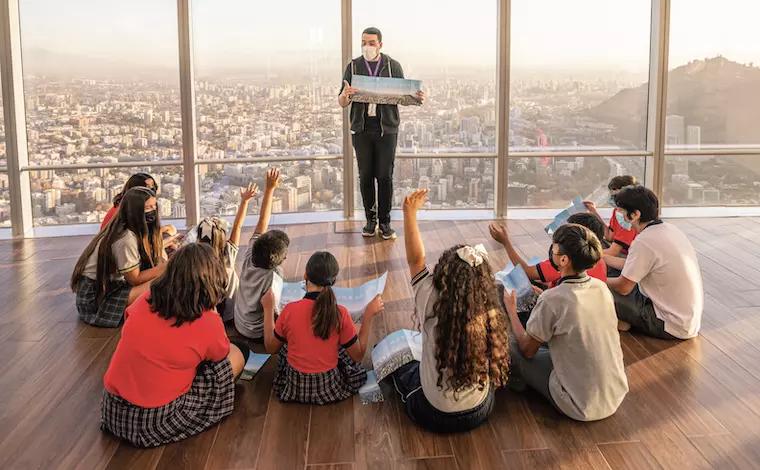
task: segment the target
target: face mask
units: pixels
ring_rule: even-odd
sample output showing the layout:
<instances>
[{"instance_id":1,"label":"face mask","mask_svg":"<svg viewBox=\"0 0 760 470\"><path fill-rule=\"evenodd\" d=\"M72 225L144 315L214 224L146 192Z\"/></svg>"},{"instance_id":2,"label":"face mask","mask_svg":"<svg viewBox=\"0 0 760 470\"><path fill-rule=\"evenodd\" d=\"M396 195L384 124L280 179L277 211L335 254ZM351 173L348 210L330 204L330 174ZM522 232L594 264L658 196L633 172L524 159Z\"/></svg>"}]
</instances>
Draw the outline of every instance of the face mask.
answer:
<instances>
[{"instance_id":1,"label":"face mask","mask_svg":"<svg viewBox=\"0 0 760 470\"><path fill-rule=\"evenodd\" d=\"M145 212L145 219L148 224L153 224L156 222L157 218L157 210L153 210L149 212Z\"/></svg>"},{"instance_id":2,"label":"face mask","mask_svg":"<svg viewBox=\"0 0 760 470\"><path fill-rule=\"evenodd\" d=\"M632 226L631 222L626 221L622 212L620 211L616 211L616 219L620 226L625 230L631 230Z\"/></svg>"},{"instance_id":3,"label":"face mask","mask_svg":"<svg viewBox=\"0 0 760 470\"><path fill-rule=\"evenodd\" d=\"M553 244L549 246L548 256L548 260L549 260L552 267L557 271L561 269L560 268L557 264L556 265L553 259Z\"/></svg>"},{"instance_id":4,"label":"face mask","mask_svg":"<svg viewBox=\"0 0 760 470\"><path fill-rule=\"evenodd\" d=\"M362 54L366 61L375 61L378 55L378 48L374 46L363 46L362 49Z\"/></svg>"},{"instance_id":5,"label":"face mask","mask_svg":"<svg viewBox=\"0 0 760 470\"><path fill-rule=\"evenodd\" d=\"M607 201L607 204L611 207L615 208L617 207L616 203L614 199L614 197L609 197Z\"/></svg>"}]
</instances>

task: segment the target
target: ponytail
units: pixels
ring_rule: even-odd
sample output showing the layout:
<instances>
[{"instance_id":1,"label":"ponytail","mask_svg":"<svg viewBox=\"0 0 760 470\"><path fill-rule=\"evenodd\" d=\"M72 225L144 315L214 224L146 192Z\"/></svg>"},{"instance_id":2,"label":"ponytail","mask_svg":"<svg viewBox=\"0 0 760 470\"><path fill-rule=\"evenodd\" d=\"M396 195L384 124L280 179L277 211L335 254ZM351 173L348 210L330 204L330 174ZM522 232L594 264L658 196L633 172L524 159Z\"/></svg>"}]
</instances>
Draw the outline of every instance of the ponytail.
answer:
<instances>
[{"instance_id":1,"label":"ponytail","mask_svg":"<svg viewBox=\"0 0 760 470\"><path fill-rule=\"evenodd\" d=\"M312 316L312 324L314 335L323 340L327 340L335 329L340 333L340 327L339 310L336 297L332 287L328 285L323 287L317 298L313 307Z\"/></svg>"}]
</instances>

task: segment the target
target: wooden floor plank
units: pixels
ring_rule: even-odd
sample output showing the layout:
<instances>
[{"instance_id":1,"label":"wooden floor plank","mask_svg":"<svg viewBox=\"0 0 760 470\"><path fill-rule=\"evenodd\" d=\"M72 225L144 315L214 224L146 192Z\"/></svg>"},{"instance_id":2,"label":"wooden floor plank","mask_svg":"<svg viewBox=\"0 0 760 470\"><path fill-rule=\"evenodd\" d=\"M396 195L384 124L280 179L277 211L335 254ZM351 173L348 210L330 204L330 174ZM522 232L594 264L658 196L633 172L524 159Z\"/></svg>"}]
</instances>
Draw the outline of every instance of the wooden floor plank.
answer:
<instances>
[{"instance_id":1,"label":"wooden floor plank","mask_svg":"<svg viewBox=\"0 0 760 470\"><path fill-rule=\"evenodd\" d=\"M597 446L613 470L661 470L662 468L643 442L628 442L601 444Z\"/></svg>"},{"instance_id":2,"label":"wooden floor plank","mask_svg":"<svg viewBox=\"0 0 760 470\"><path fill-rule=\"evenodd\" d=\"M310 405L291 403L283 403L273 396L270 400L263 436L255 468L259 470L267 470L275 468L279 470L300 470L304 468L306 461L307 437L309 433Z\"/></svg>"},{"instance_id":3,"label":"wooden floor plank","mask_svg":"<svg viewBox=\"0 0 760 470\"><path fill-rule=\"evenodd\" d=\"M352 398L341 402L320 406L313 406L311 414L309 437L309 443L307 451L307 464L323 464L335 462L354 462L355 458L354 451L354 402Z\"/></svg>"},{"instance_id":4,"label":"wooden floor plank","mask_svg":"<svg viewBox=\"0 0 760 470\"><path fill-rule=\"evenodd\" d=\"M496 393L494 410L489 421L493 429L502 450L521 450L548 449L547 445L539 429L534 416L530 410L526 401L522 395L499 389Z\"/></svg>"},{"instance_id":5,"label":"wooden floor plank","mask_svg":"<svg viewBox=\"0 0 760 470\"><path fill-rule=\"evenodd\" d=\"M457 465L460 468L476 470L498 470L504 468L505 462L492 428L487 423L468 433L453 434L450 438L451 443Z\"/></svg>"},{"instance_id":6,"label":"wooden floor plank","mask_svg":"<svg viewBox=\"0 0 760 470\"><path fill-rule=\"evenodd\" d=\"M760 468L760 458L758 458L756 449L760 444L760 440L756 440L742 443L738 441L731 435L724 435L720 436L699 436L690 438L699 451L708 459L715 469L726 470L748 470Z\"/></svg>"}]
</instances>

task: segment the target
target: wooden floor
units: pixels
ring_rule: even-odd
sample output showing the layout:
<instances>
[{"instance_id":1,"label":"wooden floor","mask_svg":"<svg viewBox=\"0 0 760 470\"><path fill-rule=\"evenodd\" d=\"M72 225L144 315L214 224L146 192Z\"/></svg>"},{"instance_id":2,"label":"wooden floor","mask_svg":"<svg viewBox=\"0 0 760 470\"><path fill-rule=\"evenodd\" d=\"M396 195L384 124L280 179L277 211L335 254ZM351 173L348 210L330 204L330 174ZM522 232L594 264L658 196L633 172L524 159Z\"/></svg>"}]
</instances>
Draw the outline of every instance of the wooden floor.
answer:
<instances>
[{"instance_id":1,"label":"wooden floor","mask_svg":"<svg viewBox=\"0 0 760 470\"><path fill-rule=\"evenodd\" d=\"M564 419L536 395L498 391L497 404L489 423L466 435L440 436L420 431L400 410L398 399L386 392L386 403L363 406L357 398L329 406L283 404L271 396L275 360L270 360L253 381L238 386L234 413L218 426L181 443L145 451L135 449L101 433L98 420L103 375L119 338L119 331L94 328L78 323L73 296L67 288L72 267L89 238L81 237L0 242L0 468L155 469L298 469L329 470L392 469L617 469L760 469L760 218L674 220L690 237L699 254L705 286L706 305L700 337L681 343L649 339L629 334L621 335L630 392L616 415L604 421L584 424ZM374 323L373 343L396 329L413 327L411 293L402 239L392 242L362 239L358 223L286 226L293 243L284 270L291 280L300 279L309 254L326 247L335 254L342 267L338 285L353 286L388 271L389 279L384 298L387 311ZM486 243L495 268L506 264L506 252L488 238L485 222L428 222L421 226L431 266L443 249L457 242ZM510 232L525 256L545 255L549 242L540 221L509 222Z\"/></svg>"}]
</instances>

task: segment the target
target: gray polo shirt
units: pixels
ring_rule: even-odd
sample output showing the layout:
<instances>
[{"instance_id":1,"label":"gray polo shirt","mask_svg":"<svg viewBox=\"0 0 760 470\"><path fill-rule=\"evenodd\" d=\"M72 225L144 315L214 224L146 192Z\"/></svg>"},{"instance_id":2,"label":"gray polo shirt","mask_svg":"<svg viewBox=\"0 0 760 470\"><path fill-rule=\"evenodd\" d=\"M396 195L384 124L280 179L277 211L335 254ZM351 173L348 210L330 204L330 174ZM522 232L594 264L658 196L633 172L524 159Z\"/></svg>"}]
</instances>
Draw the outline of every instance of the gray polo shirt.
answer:
<instances>
[{"instance_id":1,"label":"gray polo shirt","mask_svg":"<svg viewBox=\"0 0 760 470\"><path fill-rule=\"evenodd\" d=\"M234 321L237 331L248 338L257 339L263 337L263 308L261 304L261 298L272 286L274 276L284 277L282 270L279 266L272 269L259 268L253 264L253 244L260 234L254 233L249 242L241 271L238 291L234 297L235 302L234 311ZM275 301L275 313L279 313L279 303Z\"/></svg>"},{"instance_id":2,"label":"gray polo shirt","mask_svg":"<svg viewBox=\"0 0 760 470\"><path fill-rule=\"evenodd\" d=\"M549 388L554 402L568 416L579 421L590 421L606 418L616 411L628 390L613 298L606 284L585 274L579 276L564 278L559 285L546 291L540 296L527 324L526 331L538 341L548 344L554 368L550 375Z\"/></svg>"}]
</instances>

